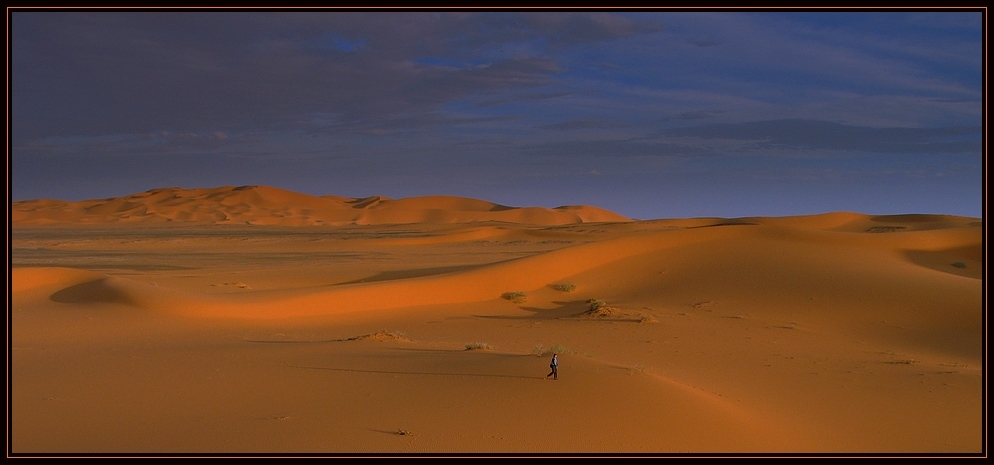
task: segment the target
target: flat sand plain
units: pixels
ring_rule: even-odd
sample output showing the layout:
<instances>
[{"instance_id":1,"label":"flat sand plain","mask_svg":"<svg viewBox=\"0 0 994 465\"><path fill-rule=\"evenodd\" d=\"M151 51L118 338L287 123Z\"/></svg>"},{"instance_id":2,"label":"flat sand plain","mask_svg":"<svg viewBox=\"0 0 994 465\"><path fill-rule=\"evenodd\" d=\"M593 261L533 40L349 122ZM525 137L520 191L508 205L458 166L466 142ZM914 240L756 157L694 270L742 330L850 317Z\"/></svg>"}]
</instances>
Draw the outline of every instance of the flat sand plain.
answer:
<instances>
[{"instance_id":1,"label":"flat sand plain","mask_svg":"<svg viewBox=\"0 0 994 465\"><path fill-rule=\"evenodd\" d=\"M869 216L850 212L800 217L719 219L711 218L554 224L496 221L329 225L145 224L15 224L11 235L9 451L15 453L256 454L714 453L979 454L986 451L984 262L981 219L931 215ZM553 349L559 353L559 380L546 379Z\"/></svg>"}]
</instances>

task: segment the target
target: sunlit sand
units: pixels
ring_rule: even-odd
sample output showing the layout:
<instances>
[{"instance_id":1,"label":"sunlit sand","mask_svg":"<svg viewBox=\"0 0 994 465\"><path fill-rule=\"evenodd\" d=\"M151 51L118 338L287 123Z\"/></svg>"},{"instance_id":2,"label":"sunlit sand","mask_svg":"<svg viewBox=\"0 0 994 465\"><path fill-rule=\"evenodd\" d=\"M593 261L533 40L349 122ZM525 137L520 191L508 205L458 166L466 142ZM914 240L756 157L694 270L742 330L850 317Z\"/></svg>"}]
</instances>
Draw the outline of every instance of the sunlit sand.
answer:
<instances>
[{"instance_id":1,"label":"sunlit sand","mask_svg":"<svg viewBox=\"0 0 994 465\"><path fill-rule=\"evenodd\" d=\"M976 453L984 449L982 222L977 218L931 215L876 216L852 213L770 218L632 220L592 206L514 208L457 196L406 199L317 197L266 187L159 189L123 198L73 203L45 200L12 203L11 304L11 451L17 453L741 453ZM545 379L552 352L559 352L559 380Z\"/></svg>"}]
</instances>

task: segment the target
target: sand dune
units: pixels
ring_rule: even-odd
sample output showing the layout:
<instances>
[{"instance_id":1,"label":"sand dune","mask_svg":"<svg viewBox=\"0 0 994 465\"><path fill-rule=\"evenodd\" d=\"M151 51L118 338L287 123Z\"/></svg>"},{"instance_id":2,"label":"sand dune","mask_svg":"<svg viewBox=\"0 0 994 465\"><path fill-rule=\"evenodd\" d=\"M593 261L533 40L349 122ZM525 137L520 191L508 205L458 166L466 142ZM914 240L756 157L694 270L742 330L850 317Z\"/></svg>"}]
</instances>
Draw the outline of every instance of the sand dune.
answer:
<instances>
[{"instance_id":1,"label":"sand dune","mask_svg":"<svg viewBox=\"0 0 994 465\"><path fill-rule=\"evenodd\" d=\"M872 216L845 212L785 218L703 218L613 222L588 207L537 209L504 207L484 201L446 197L403 199L314 197L266 188L189 191L164 189L96 203L23 202L12 245L12 449L17 452L522 453L739 453L978 453L983 451L983 222L977 219L937 215ZM145 216L192 222L188 228L165 228L133 219ZM545 380L551 350L560 352L560 380ZM277 218L277 211L300 221L298 228ZM90 227L75 227L83 218L99 219ZM591 313L592 300L604 305Z\"/></svg>"},{"instance_id":2,"label":"sand dune","mask_svg":"<svg viewBox=\"0 0 994 465\"><path fill-rule=\"evenodd\" d=\"M114 222L153 224L158 223L242 224L284 226L359 224L367 225L409 223L458 223L492 221L551 225L590 222L606 222L629 221L623 216L593 206L563 206L552 209L539 207L508 207L480 200L447 196L420 197L394 200L380 197L348 198L328 195L318 197L266 186L226 187L207 189L162 188L123 197L75 202L66 202L48 199L13 202L11 206L13 224L20 225L67 223L99 224Z\"/></svg>"}]
</instances>

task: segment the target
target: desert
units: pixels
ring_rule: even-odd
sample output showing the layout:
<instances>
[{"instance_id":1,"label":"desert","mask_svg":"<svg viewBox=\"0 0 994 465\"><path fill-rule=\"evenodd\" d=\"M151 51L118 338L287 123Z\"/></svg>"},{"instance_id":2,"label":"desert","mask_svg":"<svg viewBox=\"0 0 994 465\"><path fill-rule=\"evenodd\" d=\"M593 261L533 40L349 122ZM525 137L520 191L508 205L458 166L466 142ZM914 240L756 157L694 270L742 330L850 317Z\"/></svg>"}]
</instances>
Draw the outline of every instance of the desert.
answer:
<instances>
[{"instance_id":1,"label":"desert","mask_svg":"<svg viewBox=\"0 0 994 465\"><path fill-rule=\"evenodd\" d=\"M874 215L846 211L783 217L632 219L594 206L510 207L483 200L443 196L409 198L314 196L266 186L227 186L201 189L160 188L123 197L74 202L47 199L11 202L9 308L9 450L21 454L688 454L979 454L986 451L984 224L980 218L930 214ZM553 353L559 359L558 380L546 377Z\"/></svg>"}]
</instances>

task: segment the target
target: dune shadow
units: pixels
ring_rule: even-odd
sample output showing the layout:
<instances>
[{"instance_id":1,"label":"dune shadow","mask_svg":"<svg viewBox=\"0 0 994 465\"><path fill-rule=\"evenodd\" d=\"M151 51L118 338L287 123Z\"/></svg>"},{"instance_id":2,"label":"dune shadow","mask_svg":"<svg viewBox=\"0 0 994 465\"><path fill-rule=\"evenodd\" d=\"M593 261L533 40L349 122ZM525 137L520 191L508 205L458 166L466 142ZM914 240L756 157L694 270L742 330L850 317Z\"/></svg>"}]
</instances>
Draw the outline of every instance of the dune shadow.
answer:
<instances>
[{"instance_id":1,"label":"dune shadow","mask_svg":"<svg viewBox=\"0 0 994 465\"><path fill-rule=\"evenodd\" d=\"M438 267L407 270L389 271L381 272L375 275L355 280L339 283L337 285L353 284L396 280L436 275L467 270L480 267L480 265L459 265L455 266Z\"/></svg>"},{"instance_id":2,"label":"dune shadow","mask_svg":"<svg viewBox=\"0 0 994 465\"><path fill-rule=\"evenodd\" d=\"M917 265L937 271L964 277L978 279L982 279L983 276L981 267L967 265L965 261L957 256L950 253L950 251L937 251L905 250L904 255L909 261Z\"/></svg>"},{"instance_id":3,"label":"dune shadow","mask_svg":"<svg viewBox=\"0 0 994 465\"><path fill-rule=\"evenodd\" d=\"M49 299L54 302L73 304L88 304L101 303L110 304L137 305L135 301L124 293L107 285L105 278L95 280L71 286L58 291L50 295Z\"/></svg>"},{"instance_id":4,"label":"dune shadow","mask_svg":"<svg viewBox=\"0 0 994 465\"><path fill-rule=\"evenodd\" d=\"M242 339L242 342L270 344L316 344L340 342L357 342L366 341L412 343L413 342L405 337L397 335L393 333L380 332L345 338L310 340L267 339Z\"/></svg>"},{"instance_id":5,"label":"dune shadow","mask_svg":"<svg viewBox=\"0 0 994 465\"><path fill-rule=\"evenodd\" d=\"M451 354L449 355L462 354L472 352L493 356L511 358L525 358L534 357L533 354L514 353L497 351L492 349L438 349L426 348L404 347L394 347L389 350L442 354Z\"/></svg>"},{"instance_id":6,"label":"dune shadow","mask_svg":"<svg viewBox=\"0 0 994 465\"><path fill-rule=\"evenodd\" d=\"M401 429L390 431L378 429L368 429L368 431L386 434L394 436L409 436L412 434Z\"/></svg>"},{"instance_id":7,"label":"dune shadow","mask_svg":"<svg viewBox=\"0 0 994 465\"><path fill-rule=\"evenodd\" d=\"M534 313L531 315L518 316L506 315L472 315L478 318L513 320L549 320L560 319L574 316L580 314L589 309L590 304L583 300L577 300L573 301L553 301L552 303L559 307L550 309L537 307L519 306L520 309Z\"/></svg>"},{"instance_id":8,"label":"dune shadow","mask_svg":"<svg viewBox=\"0 0 994 465\"><path fill-rule=\"evenodd\" d=\"M918 223L939 222L948 221L949 217L944 215L924 214L897 214L893 215L880 215L871 217L870 220L874 222L903 223Z\"/></svg>"},{"instance_id":9,"label":"dune shadow","mask_svg":"<svg viewBox=\"0 0 994 465\"><path fill-rule=\"evenodd\" d=\"M685 229L693 229L706 228L728 226L756 225L758 225L758 223L742 221L726 221L712 224L696 226L690 226Z\"/></svg>"},{"instance_id":10,"label":"dune shadow","mask_svg":"<svg viewBox=\"0 0 994 465\"><path fill-rule=\"evenodd\" d=\"M438 372L416 371L371 370L342 368L309 366L289 365L285 367L292 368L314 370L343 372L354 373L379 374L423 376L443 376L466 377L500 378L509 379L533 379L544 380L544 376L531 376L509 375L482 373L454 373Z\"/></svg>"},{"instance_id":11,"label":"dune shadow","mask_svg":"<svg viewBox=\"0 0 994 465\"><path fill-rule=\"evenodd\" d=\"M256 343L267 344L317 344L321 343L344 342L350 339L339 339L317 340L263 340L243 339L242 342Z\"/></svg>"}]
</instances>

